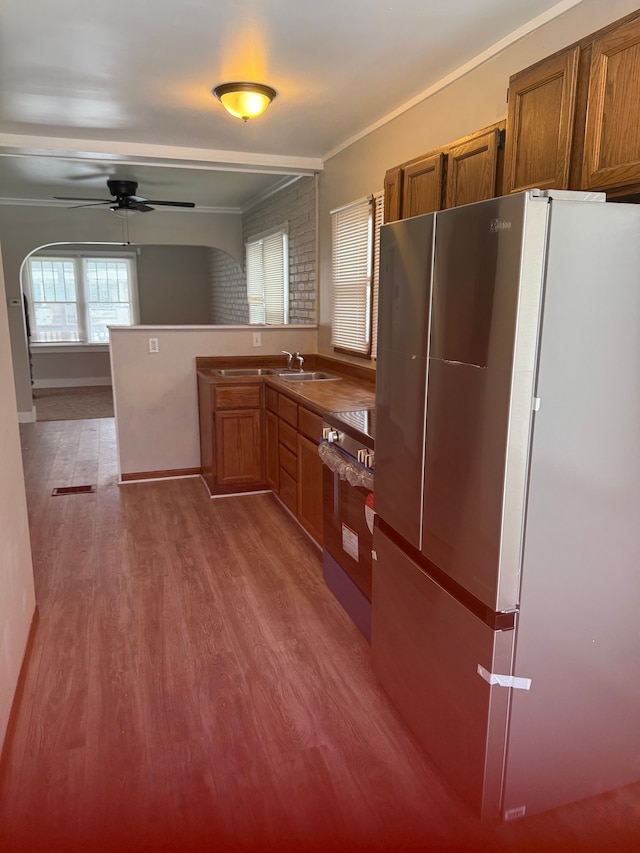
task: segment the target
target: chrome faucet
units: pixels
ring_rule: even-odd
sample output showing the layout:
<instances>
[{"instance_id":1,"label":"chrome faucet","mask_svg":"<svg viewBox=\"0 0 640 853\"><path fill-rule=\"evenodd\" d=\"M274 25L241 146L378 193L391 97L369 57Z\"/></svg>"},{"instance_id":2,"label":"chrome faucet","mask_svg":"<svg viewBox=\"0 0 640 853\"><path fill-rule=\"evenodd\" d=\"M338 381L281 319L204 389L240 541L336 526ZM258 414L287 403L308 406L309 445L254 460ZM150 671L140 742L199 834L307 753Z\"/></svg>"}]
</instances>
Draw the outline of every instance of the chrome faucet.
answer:
<instances>
[{"instance_id":1,"label":"chrome faucet","mask_svg":"<svg viewBox=\"0 0 640 853\"><path fill-rule=\"evenodd\" d=\"M286 351L280 351L287 356L287 367L290 371L292 368L294 356L294 354L293 353ZM295 354L296 358L298 354L298 353Z\"/></svg>"},{"instance_id":2,"label":"chrome faucet","mask_svg":"<svg viewBox=\"0 0 640 853\"><path fill-rule=\"evenodd\" d=\"M303 369L304 359L302 355L298 352L296 352L295 354L294 352L293 361L297 360L299 363L299 370L302 371Z\"/></svg>"}]
</instances>

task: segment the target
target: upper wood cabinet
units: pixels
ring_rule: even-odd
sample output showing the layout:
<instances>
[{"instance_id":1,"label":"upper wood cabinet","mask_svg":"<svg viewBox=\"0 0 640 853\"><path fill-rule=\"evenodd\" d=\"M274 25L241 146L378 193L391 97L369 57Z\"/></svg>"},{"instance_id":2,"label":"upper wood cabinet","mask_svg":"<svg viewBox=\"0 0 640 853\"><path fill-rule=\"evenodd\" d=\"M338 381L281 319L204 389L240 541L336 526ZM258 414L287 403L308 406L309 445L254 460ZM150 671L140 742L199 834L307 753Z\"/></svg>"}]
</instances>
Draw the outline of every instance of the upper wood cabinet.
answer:
<instances>
[{"instance_id":1,"label":"upper wood cabinet","mask_svg":"<svg viewBox=\"0 0 640 853\"><path fill-rule=\"evenodd\" d=\"M534 187L542 189L569 187L580 48L575 46L515 75L510 79L505 158L504 193L511 193Z\"/></svg>"},{"instance_id":2,"label":"upper wood cabinet","mask_svg":"<svg viewBox=\"0 0 640 853\"><path fill-rule=\"evenodd\" d=\"M582 177L582 187L592 189L606 189L640 184L640 17L604 34L593 42L589 80L589 89Z\"/></svg>"},{"instance_id":3,"label":"upper wood cabinet","mask_svg":"<svg viewBox=\"0 0 640 853\"><path fill-rule=\"evenodd\" d=\"M477 133L459 143L448 146L445 208L449 208L494 197L496 193L496 182L498 163L498 152L501 139L501 131L496 127Z\"/></svg>"},{"instance_id":4,"label":"upper wood cabinet","mask_svg":"<svg viewBox=\"0 0 640 853\"><path fill-rule=\"evenodd\" d=\"M384 222L392 222L402 218L402 167L396 167L387 171L384 183Z\"/></svg>"},{"instance_id":5,"label":"upper wood cabinet","mask_svg":"<svg viewBox=\"0 0 640 853\"><path fill-rule=\"evenodd\" d=\"M503 121L440 148L412 161L408 161L387 171L384 184L386 223L455 206L494 197L501 190L501 146L504 130Z\"/></svg>"},{"instance_id":6,"label":"upper wood cabinet","mask_svg":"<svg viewBox=\"0 0 640 853\"><path fill-rule=\"evenodd\" d=\"M636 194L640 188L640 10L590 35L579 42L518 73L510 79L505 162L504 191L508 193L535 187L550 189L601 190L617 196Z\"/></svg>"},{"instance_id":7,"label":"upper wood cabinet","mask_svg":"<svg viewBox=\"0 0 640 853\"><path fill-rule=\"evenodd\" d=\"M441 206L444 160L444 154L437 153L406 165L403 169L402 196L402 219L439 210Z\"/></svg>"}]
</instances>

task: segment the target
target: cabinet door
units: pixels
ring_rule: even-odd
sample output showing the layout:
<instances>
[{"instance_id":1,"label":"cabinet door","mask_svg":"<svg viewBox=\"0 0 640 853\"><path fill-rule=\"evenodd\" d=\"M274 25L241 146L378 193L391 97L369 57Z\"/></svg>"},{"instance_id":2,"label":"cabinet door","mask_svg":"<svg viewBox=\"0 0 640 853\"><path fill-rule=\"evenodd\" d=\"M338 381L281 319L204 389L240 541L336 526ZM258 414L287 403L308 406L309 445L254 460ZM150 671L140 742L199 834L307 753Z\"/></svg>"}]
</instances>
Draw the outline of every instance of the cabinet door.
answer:
<instances>
[{"instance_id":1,"label":"cabinet door","mask_svg":"<svg viewBox=\"0 0 640 853\"><path fill-rule=\"evenodd\" d=\"M262 470L261 431L261 412L257 410L245 410L241 411L217 411L215 417L216 451L216 486L259 484L263 482Z\"/></svg>"},{"instance_id":2,"label":"cabinet door","mask_svg":"<svg viewBox=\"0 0 640 853\"><path fill-rule=\"evenodd\" d=\"M496 192L496 180L499 132L496 128L492 130L479 134L460 144L448 148L448 167L446 189L446 207L448 208L479 201L494 197Z\"/></svg>"},{"instance_id":3,"label":"cabinet door","mask_svg":"<svg viewBox=\"0 0 640 853\"><path fill-rule=\"evenodd\" d=\"M387 171L385 175L384 186L384 222L387 223L399 220L401 218L402 184L402 170L400 166Z\"/></svg>"},{"instance_id":4,"label":"cabinet door","mask_svg":"<svg viewBox=\"0 0 640 853\"><path fill-rule=\"evenodd\" d=\"M588 107L582 177L582 189L605 189L640 184L640 20L636 19L596 40L593 44L589 84Z\"/></svg>"},{"instance_id":5,"label":"cabinet door","mask_svg":"<svg viewBox=\"0 0 640 853\"><path fill-rule=\"evenodd\" d=\"M279 460L278 417L274 412L267 410L265 413L265 440L266 462L266 481L268 486L277 494L279 490Z\"/></svg>"},{"instance_id":6,"label":"cabinet door","mask_svg":"<svg viewBox=\"0 0 640 853\"><path fill-rule=\"evenodd\" d=\"M298 461L298 519L302 525L312 536L318 544L322 544L323 509L322 504L322 493L323 471L322 463L318 454L318 448L316 444L303 436L299 434L297 455Z\"/></svg>"},{"instance_id":7,"label":"cabinet door","mask_svg":"<svg viewBox=\"0 0 640 853\"><path fill-rule=\"evenodd\" d=\"M441 209L444 159L444 154L438 153L403 167L402 202L402 219L439 210Z\"/></svg>"},{"instance_id":8,"label":"cabinet door","mask_svg":"<svg viewBox=\"0 0 640 853\"><path fill-rule=\"evenodd\" d=\"M504 193L517 192L531 187L565 189L569 188L569 181L580 49L573 47L513 76L510 80L506 138Z\"/></svg>"}]
</instances>

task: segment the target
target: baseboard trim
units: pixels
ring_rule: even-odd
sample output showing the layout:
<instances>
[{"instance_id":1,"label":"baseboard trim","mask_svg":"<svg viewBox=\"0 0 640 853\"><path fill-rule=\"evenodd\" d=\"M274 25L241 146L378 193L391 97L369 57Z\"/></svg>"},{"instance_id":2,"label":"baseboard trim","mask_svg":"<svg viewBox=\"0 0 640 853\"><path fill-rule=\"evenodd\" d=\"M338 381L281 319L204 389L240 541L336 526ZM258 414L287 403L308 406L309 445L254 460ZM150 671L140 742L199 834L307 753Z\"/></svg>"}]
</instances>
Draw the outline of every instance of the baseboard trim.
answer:
<instances>
[{"instance_id":1,"label":"baseboard trim","mask_svg":"<svg viewBox=\"0 0 640 853\"><path fill-rule=\"evenodd\" d=\"M32 423L36 422L36 411L35 406L32 406L31 412L22 412L18 411L17 415L18 419L18 423Z\"/></svg>"},{"instance_id":2,"label":"baseboard trim","mask_svg":"<svg viewBox=\"0 0 640 853\"><path fill-rule=\"evenodd\" d=\"M201 472L201 468L188 468L184 469L177 469L158 471L154 471L123 473L120 476L120 483L142 482L150 480L162 480L183 478L200 476Z\"/></svg>"},{"instance_id":3,"label":"baseboard trim","mask_svg":"<svg viewBox=\"0 0 640 853\"><path fill-rule=\"evenodd\" d=\"M27 671L32 655L36 632L39 621L39 609L37 604L34 609L25 647L21 666L12 703L4 739L0 749L0 792L3 788L5 780L5 752L11 743L17 723L18 712L24 694L27 677Z\"/></svg>"},{"instance_id":4,"label":"baseboard trim","mask_svg":"<svg viewBox=\"0 0 640 853\"><path fill-rule=\"evenodd\" d=\"M33 382L33 389L57 388L76 387L105 386L112 386L112 380L110 376L108 377L93 377L71 378L38 379Z\"/></svg>"}]
</instances>

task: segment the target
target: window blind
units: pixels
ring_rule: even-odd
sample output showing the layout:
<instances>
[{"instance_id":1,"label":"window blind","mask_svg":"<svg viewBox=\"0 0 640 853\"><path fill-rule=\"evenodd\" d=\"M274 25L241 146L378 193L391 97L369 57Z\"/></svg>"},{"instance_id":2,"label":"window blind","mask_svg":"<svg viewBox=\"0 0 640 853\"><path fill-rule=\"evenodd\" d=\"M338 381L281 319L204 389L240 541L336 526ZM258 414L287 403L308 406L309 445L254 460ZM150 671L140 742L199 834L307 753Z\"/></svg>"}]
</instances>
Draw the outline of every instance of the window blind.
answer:
<instances>
[{"instance_id":1,"label":"window blind","mask_svg":"<svg viewBox=\"0 0 640 853\"><path fill-rule=\"evenodd\" d=\"M288 243L286 231L280 231L246 243L247 296L249 307L249 324L275 325L288 323Z\"/></svg>"},{"instance_id":2,"label":"window blind","mask_svg":"<svg viewBox=\"0 0 640 853\"><path fill-rule=\"evenodd\" d=\"M376 193L373 200L374 210L373 243L373 259L372 263L373 267L372 282L372 310L371 355L373 359L377 358L378 302L379 281L380 267L380 228L383 223L384 211L384 193Z\"/></svg>"},{"instance_id":3,"label":"window blind","mask_svg":"<svg viewBox=\"0 0 640 853\"><path fill-rule=\"evenodd\" d=\"M373 200L369 198L332 212L332 281L333 287L332 310L332 345L339 349L369 356L371 349L371 276L372 270L371 243L373 224Z\"/></svg>"}]
</instances>

